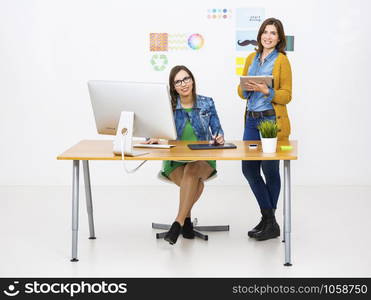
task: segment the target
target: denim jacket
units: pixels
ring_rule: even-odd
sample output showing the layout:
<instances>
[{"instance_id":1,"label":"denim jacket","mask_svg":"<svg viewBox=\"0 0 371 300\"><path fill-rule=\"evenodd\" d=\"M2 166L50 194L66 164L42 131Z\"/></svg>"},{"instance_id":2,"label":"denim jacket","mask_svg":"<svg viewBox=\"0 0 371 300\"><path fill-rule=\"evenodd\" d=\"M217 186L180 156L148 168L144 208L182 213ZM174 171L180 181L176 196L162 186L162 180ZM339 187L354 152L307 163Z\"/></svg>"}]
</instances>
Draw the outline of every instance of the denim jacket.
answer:
<instances>
[{"instance_id":1,"label":"denim jacket","mask_svg":"<svg viewBox=\"0 0 371 300\"><path fill-rule=\"evenodd\" d=\"M180 102L180 97L178 97L177 102L176 108L174 112L174 117L177 134L177 140L181 139L187 120L189 120L193 129L198 140L203 141L212 139L212 135L218 134L220 135L224 135L215 107L214 102L212 98L199 95L198 94L191 113L187 113L183 109Z\"/></svg>"},{"instance_id":2,"label":"denim jacket","mask_svg":"<svg viewBox=\"0 0 371 300\"><path fill-rule=\"evenodd\" d=\"M271 102L274 97L275 93L274 88L269 88L269 95L265 96L263 93L259 92L244 91L245 98L249 100L247 104L247 109L250 111L262 111L266 110L273 109L273 106ZM248 70L248 75L258 76L265 75L272 75L274 64L279 54L276 48L266 57L263 64L260 63L261 54L257 53Z\"/></svg>"}]
</instances>

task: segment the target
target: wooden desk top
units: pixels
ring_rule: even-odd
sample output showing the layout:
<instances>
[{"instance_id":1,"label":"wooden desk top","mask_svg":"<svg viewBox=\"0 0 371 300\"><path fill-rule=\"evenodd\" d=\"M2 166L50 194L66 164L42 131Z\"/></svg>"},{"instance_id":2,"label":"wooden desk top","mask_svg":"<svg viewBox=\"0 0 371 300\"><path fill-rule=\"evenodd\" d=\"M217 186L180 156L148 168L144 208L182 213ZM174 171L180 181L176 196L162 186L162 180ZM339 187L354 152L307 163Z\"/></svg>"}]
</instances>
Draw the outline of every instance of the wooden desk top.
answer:
<instances>
[{"instance_id":1,"label":"wooden desk top","mask_svg":"<svg viewBox=\"0 0 371 300\"><path fill-rule=\"evenodd\" d=\"M137 148L133 148L139 151L150 152L147 154L134 157L125 157L125 160L297 160L297 141L279 141L277 153L268 154L261 152L261 141L225 141L234 143L238 149L195 150L190 150L186 145L190 143L206 143L204 142L174 141L168 142L177 146L169 149ZM113 152L113 140L82 140L77 144L68 149L57 157L58 160L121 160L121 155L115 155ZM253 143L258 144L258 150L249 150L248 145ZM280 145L292 145L292 150L281 150Z\"/></svg>"}]
</instances>

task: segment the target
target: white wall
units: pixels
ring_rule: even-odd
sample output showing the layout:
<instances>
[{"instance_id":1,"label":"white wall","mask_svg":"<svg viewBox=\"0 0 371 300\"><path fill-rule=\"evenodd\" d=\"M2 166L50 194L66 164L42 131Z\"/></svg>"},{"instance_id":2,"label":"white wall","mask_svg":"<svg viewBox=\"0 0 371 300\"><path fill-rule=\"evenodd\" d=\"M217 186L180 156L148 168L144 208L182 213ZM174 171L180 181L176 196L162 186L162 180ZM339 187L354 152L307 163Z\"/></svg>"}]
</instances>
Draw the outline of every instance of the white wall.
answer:
<instances>
[{"instance_id":1,"label":"white wall","mask_svg":"<svg viewBox=\"0 0 371 300\"><path fill-rule=\"evenodd\" d=\"M371 146L368 120L371 108L369 92L370 80L370 21L367 15L371 8L368 0L296 1L283 0L249 1L151 1L33 0L0 0L0 137L0 185L63 185L71 183L72 162L56 161L56 156L81 139L108 138L97 135L86 84L88 79L167 81L169 68L163 72L155 72L150 67L149 32L200 33L205 37L205 45L201 50L169 54L170 65L185 64L195 73L200 93L214 98L228 140L242 138L244 105L234 91L239 78L234 74L236 52L234 44L235 26L234 19L223 22L211 21L206 18L207 8L224 7L234 10L239 7L265 7L266 17L274 16L282 20L287 35L295 35L295 51L288 54L293 70L293 100L288 106L293 129L291 138L299 140L299 160L293 163L293 183L302 185L325 184L354 185L370 185L371 171L369 152ZM160 162L149 163L133 176L125 174L121 164L116 162L93 162L91 166L93 184L158 184L155 174L160 167ZM219 162L220 177L211 184L245 184L238 162Z\"/></svg>"}]
</instances>

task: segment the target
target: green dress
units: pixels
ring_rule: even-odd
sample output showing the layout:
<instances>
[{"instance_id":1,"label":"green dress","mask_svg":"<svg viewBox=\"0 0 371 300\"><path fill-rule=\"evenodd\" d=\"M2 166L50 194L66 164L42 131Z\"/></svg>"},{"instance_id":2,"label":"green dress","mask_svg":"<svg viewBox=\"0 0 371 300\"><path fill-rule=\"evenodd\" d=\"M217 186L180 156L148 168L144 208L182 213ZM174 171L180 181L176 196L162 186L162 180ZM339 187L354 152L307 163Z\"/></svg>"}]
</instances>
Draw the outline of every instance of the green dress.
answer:
<instances>
[{"instance_id":1,"label":"green dress","mask_svg":"<svg viewBox=\"0 0 371 300\"><path fill-rule=\"evenodd\" d=\"M165 177L169 178L170 173L176 169L176 168L184 165L188 163L186 161L182 162L178 161L164 161L163 164L163 168L162 175L167 176ZM197 137L195 134L191 124L189 120L187 120L183 132L181 139L181 140L186 141L197 141ZM209 160L211 161L207 161L207 162L214 170L210 176L214 175L216 172L216 161L214 160ZM187 112L191 112L193 108L186 108L188 109L183 109Z\"/></svg>"}]
</instances>

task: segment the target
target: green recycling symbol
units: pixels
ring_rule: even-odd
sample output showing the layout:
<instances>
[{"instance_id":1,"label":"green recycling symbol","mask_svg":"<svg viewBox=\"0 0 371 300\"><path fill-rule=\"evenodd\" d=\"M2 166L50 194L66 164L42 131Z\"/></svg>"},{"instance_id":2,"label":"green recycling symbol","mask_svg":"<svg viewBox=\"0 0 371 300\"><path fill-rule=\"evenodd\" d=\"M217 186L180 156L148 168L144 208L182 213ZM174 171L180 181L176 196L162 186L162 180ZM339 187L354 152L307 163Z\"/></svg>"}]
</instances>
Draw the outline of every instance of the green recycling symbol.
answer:
<instances>
[{"instance_id":1,"label":"green recycling symbol","mask_svg":"<svg viewBox=\"0 0 371 300\"><path fill-rule=\"evenodd\" d=\"M167 63L168 65L168 60L166 55L162 54L160 55L156 54L154 55L153 55L150 62L153 67L155 71L161 71L165 70Z\"/></svg>"}]
</instances>

